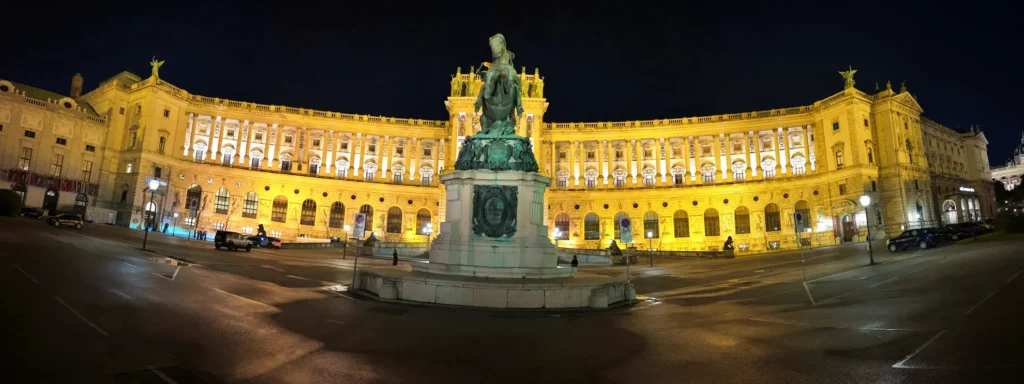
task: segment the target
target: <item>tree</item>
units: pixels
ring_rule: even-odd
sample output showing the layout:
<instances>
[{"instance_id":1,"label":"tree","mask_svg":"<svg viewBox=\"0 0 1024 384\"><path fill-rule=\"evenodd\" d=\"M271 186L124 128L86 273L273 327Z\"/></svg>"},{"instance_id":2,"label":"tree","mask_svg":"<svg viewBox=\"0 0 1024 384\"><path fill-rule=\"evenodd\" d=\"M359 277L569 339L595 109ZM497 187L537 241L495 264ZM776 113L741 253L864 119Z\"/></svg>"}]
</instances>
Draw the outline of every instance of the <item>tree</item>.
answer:
<instances>
[{"instance_id":1,"label":"tree","mask_svg":"<svg viewBox=\"0 0 1024 384\"><path fill-rule=\"evenodd\" d=\"M232 197L225 218L223 227L224 231L228 229L228 225L233 213L236 209L238 205L240 197Z\"/></svg>"},{"instance_id":2,"label":"tree","mask_svg":"<svg viewBox=\"0 0 1024 384\"><path fill-rule=\"evenodd\" d=\"M0 216L14 216L20 214L22 206L21 196L12 190L8 189L2 189L0 192Z\"/></svg>"}]
</instances>

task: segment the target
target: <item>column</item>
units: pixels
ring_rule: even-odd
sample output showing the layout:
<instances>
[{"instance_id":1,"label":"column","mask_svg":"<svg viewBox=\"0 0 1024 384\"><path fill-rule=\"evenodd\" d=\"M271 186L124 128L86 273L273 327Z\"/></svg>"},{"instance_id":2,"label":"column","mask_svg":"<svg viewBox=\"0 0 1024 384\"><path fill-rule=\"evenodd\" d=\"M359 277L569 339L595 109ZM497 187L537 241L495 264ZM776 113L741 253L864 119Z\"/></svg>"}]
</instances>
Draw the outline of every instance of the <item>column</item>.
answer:
<instances>
[{"instance_id":1,"label":"column","mask_svg":"<svg viewBox=\"0 0 1024 384\"><path fill-rule=\"evenodd\" d=\"M686 148L686 151L689 157L689 170L692 182L696 180L696 163L694 150L693 145L694 138L692 136L688 136L684 144Z\"/></svg>"},{"instance_id":2,"label":"column","mask_svg":"<svg viewBox=\"0 0 1024 384\"><path fill-rule=\"evenodd\" d=\"M747 148L749 160L748 164L748 168L750 168L752 177L756 177L758 173L757 172L759 165L760 160L758 151L759 141L754 141L756 140L755 135L753 130L748 131L748 148Z\"/></svg>"},{"instance_id":3,"label":"column","mask_svg":"<svg viewBox=\"0 0 1024 384\"><path fill-rule=\"evenodd\" d=\"M719 159L721 179L723 182L729 179L728 169L728 165L726 164L725 153L724 154L725 145L724 141L725 139L724 134L720 134L717 136L712 136L713 141L712 143L713 147L712 148L714 156Z\"/></svg>"},{"instance_id":4,"label":"column","mask_svg":"<svg viewBox=\"0 0 1024 384\"><path fill-rule=\"evenodd\" d=\"M577 180L577 185L581 177L585 177L586 166L585 165L586 159L586 155L585 144L578 141L576 141L577 150L576 155L576 159L578 168L577 173L578 173Z\"/></svg>"},{"instance_id":5,"label":"column","mask_svg":"<svg viewBox=\"0 0 1024 384\"><path fill-rule=\"evenodd\" d=\"M567 159L569 164L570 175L573 180L573 185L579 186L579 167L577 158L573 156L578 156L578 141L570 141L567 155Z\"/></svg>"},{"instance_id":6,"label":"column","mask_svg":"<svg viewBox=\"0 0 1024 384\"><path fill-rule=\"evenodd\" d=\"M445 148L445 139L439 139L439 144L436 149L434 156L436 160L435 163L437 166L434 171L434 175L439 175L441 170L445 169L445 160L447 159L442 157L442 149ZM431 181L432 185L436 185L439 177L433 177ZM443 217L442 215L438 217Z\"/></svg>"},{"instance_id":7,"label":"column","mask_svg":"<svg viewBox=\"0 0 1024 384\"><path fill-rule=\"evenodd\" d=\"M335 160L334 155L336 149L334 141L334 130L327 130L327 139L325 164L322 164L322 168L324 169L324 174L330 175L332 174L331 170L334 165Z\"/></svg>"},{"instance_id":8,"label":"column","mask_svg":"<svg viewBox=\"0 0 1024 384\"><path fill-rule=\"evenodd\" d=\"M609 142L606 140L602 140L599 146L602 150L603 156L598 159L601 161L602 167L602 173L604 180L604 185L608 185L609 180L610 156L611 148Z\"/></svg>"},{"instance_id":9,"label":"column","mask_svg":"<svg viewBox=\"0 0 1024 384\"><path fill-rule=\"evenodd\" d=\"M222 120L221 116L217 115L214 124L214 129L212 139L212 145L209 149L209 155L211 160L216 160L219 152L219 147L218 143L220 137Z\"/></svg>"},{"instance_id":10,"label":"column","mask_svg":"<svg viewBox=\"0 0 1024 384\"><path fill-rule=\"evenodd\" d=\"M417 175L416 171L417 165L417 160L422 155L418 147L419 142L416 137L409 140L409 148L406 149L406 157L409 159L407 168L409 176L408 179L410 182L415 180Z\"/></svg>"},{"instance_id":11,"label":"column","mask_svg":"<svg viewBox=\"0 0 1024 384\"><path fill-rule=\"evenodd\" d=\"M307 161L307 157L305 152L308 147L307 139L309 141L309 135L307 135L307 127L298 127L299 138L298 141L299 150L297 155L298 159L294 165L298 166L292 169L295 170L301 171L304 165Z\"/></svg>"},{"instance_id":12,"label":"column","mask_svg":"<svg viewBox=\"0 0 1024 384\"><path fill-rule=\"evenodd\" d=\"M779 136L778 141L780 157L780 161L779 161L782 174L787 174L787 168L792 168L786 163L789 157L788 152L789 142L788 137L788 133L780 127L777 130Z\"/></svg>"},{"instance_id":13,"label":"column","mask_svg":"<svg viewBox=\"0 0 1024 384\"><path fill-rule=\"evenodd\" d=\"M658 175L661 179L661 183L667 183L667 168L666 159L664 154L665 142L665 138L658 138L658 140L655 144L655 148L656 160L659 168Z\"/></svg>"},{"instance_id":14,"label":"column","mask_svg":"<svg viewBox=\"0 0 1024 384\"><path fill-rule=\"evenodd\" d=\"M192 132L194 121L194 114L190 112L188 115L188 120L184 143L184 150L183 154L188 160L189 156L189 151L191 146L192 136Z\"/></svg>"},{"instance_id":15,"label":"column","mask_svg":"<svg viewBox=\"0 0 1024 384\"><path fill-rule=\"evenodd\" d=\"M808 124L806 128L808 139L806 142L808 147L808 159L810 166L811 171L816 171L816 160L815 147L813 137L813 125Z\"/></svg>"},{"instance_id":16,"label":"column","mask_svg":"<svg viewBox=\"0 0 1024 384\"><path fill-rule=\"evenodd\" d=\"M244 120L241 134L239 148L237 164L246 164L248 158L248 154L246 150L247 143L249 139L249 120Z\"/></svg>"},{"instance_id":17,"label":"column","mask_svg":"<svg viewBox=\"0 0 1024 384\"><path fill-rule=\"evenodd\" d=\"M633 186L637 184L638 169L637 158L637 142L634 138L628 144L629 158L628 158L630 166L632 182Z\"/></svg>"},{"instance_id":18,"label":"column","mask_svg":"<svg viewBox=\"0 0 1024 384\"><path fill-rule=\"evenodd\" d=\"M556 178L557 172L557 149L556 142L552 141L550 147L550 173L549 177L553 179Z\"/></svg>"},{"instance_id":19,"label":"column","mask_svg":"<svg viewBox=\"0 0 1024 384\"><path fill-rule=\"evenodd\" d=\"M775 177L779 177L781 170L781 160L779 154L779 141L777 135L777 131L773 130L769 132L771 132L771 136L773 147L774 158L776 159L775 173Z\"/></svg>"},{"instance_id":20,"label":"column","mask_svg":"<svg viewBox=\"0 0 1024 384\"><path fill-rule=\"evenodd\" d=\"M266 168L273 168L273 163L277 139L278 123L271 124L267 145L268 150L267 153L267 161Z\"/></svg>"}]
</instances>

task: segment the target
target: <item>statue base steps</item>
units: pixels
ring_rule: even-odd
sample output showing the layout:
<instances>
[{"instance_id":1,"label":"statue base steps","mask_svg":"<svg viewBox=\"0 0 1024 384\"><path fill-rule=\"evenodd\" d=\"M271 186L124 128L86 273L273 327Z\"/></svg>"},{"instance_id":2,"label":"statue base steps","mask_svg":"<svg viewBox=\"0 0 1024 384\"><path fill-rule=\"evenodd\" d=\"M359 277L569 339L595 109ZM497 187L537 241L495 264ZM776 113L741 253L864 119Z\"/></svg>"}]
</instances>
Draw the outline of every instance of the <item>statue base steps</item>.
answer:
<instances>
[{"instance_id":1,"label":"statue base steps","mask_svg":"<svg viewBox=\"0 0 1024 384\"><path fill-rule=\"evenodd\" d=\"M417 271L418 267L401 266L397 267L376 267L358 270L356 291L377 299L469 307L511 309L572 309L587 308L602 309L632 301L636 296L632 286L623 281L606 276L577 272L568 277L540 280L528 279L458 276L447 276ZM412 266L429 263L415 261ZM573 268L560 268L572 272Z\"/></svg>"}]
</instances>

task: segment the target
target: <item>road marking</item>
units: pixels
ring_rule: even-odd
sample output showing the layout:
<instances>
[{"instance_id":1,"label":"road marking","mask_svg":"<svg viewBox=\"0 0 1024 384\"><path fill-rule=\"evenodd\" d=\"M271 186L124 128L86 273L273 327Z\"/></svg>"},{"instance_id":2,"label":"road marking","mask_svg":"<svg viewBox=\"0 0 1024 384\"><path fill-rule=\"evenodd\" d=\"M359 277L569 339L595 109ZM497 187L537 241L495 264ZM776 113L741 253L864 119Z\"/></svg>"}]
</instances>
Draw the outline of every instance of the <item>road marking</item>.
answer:
<instances>
[{"instance_id":1,"label":"road marking","mask_svg":"<svg viewBox=\"0 0 1024 384\"><path fill-rule=\"evenodd\" d=\"M816 303L807 284L807 282L805 282L804 281L803 286L813 306L818 304Z\"/></svg>"},{"instance_id":2,"label":"road marking","mask_svg":"<svg viewBox=\"0 0 1024 384\"><path fill-rule=\"evenodd\" d=\"M133 298L131 296L120 291L115 289L109 289L108 291L117 295L127 300L129 300Z\"/></svg>"},{"instance_id":3,"label":"road marking","mask_svg":"<svg viewBox=\"0 0 1024 384\"><path fill-rule=\"evenodd\" d=\"M16 264L13 264L15 268L17 268L20 272L34 283L39 284L39 282L32 276Z\"/></svg>"},{"instance_id":4,"label":"road marking","mask_svg":"<svg viewBox=\"0 0 1024 384\"><path fill-rule=\"evenodd\" d=\"M994 291L972 307L965 313L967 315L972 314L971 313L983 304L997 293L999 291Z\"/></svg>"},{"instance_id":5,"label":"road marking","mask_svg":"<svg viewBox=\"0 0 1024 384\"><path fill-rule=\"evenodd\" d=\"M115 260L123 264L125 264L132 268L136 268L136 266L121 259L117 258L115 258Z\"/></svg>"},{"instance_id":6,"label":"road marking","mask_svg":"<svg viewBox=\"0 0 1024 384\"><path fill-rule=\"evenodd\" d=\"M1005 282L1005 284L1009 284L1023 272L1021 271L1019 271L1015 274Z\"/></svg>"},{"instance_id":7,"label":"road marking","mask_svg":"<svg viewBox=\"0 0 1024 384\"><path fill-rule=\"evenodd\" d=\"M267 304L251 299L238 295L228 292L215 288L213 288L213 290L229 295L233 296L237 298L258 304L277 309L274 306Z\"/></svg>"},{"instance_id":8,"label":"road marking","mask_svg":"<svg viewBox=\"0 0 1024 384\"><path fill-rule=\"evenodd\" d=\"M104 336L109 336L106 332L98 326L86 318L80 313L73 308L57 296L54 296L55 299L66 308L75 315L81 320L94 329L99 333Z\"/></svg>"},{"instance_id":9,"label":"road marking","mask_svg":"<svg viewBox=\"0 0 1024 384\"><path fill-rule=\"evenodd\" d=\"M902 360L898 362L891 367L896 368L904 368L903 364L908 361L923 350L928 346L939 338L946 333L946 330L942 330L935 335Z\"/></svg>"},{"instance_id":10,"label":"road marking","mask_svg":"<svg viewBox=\"0 0 1024 384\"><path fill-rule=\"evenodd\" d=\"M874 266L866 266L864 267L858 268L853 270L842 272L830 275L825 276L811 280L807 281L809 283L815 282L824 279L841 275L854 272L873 267Z\"/></svg>"},{"instance_id":11,"label":"road marking","mask_svg":"<svg viewBox=\"0 0 1024 384\"><path fill-rule=\"evenodd\" d=\"M817 325L804 323L800 323L776 319L752 317L747 319L748 320L778 324L787 325L806 327L817 328L839 329L852 330L877 331L896 332L913 332L913 329L893 328L876 328L868 327L864 328L860 327L844 327L825 325Z\"/></svg>"},{"instance_id":12,"label":"road marking","mask_svg":"<svg viewBox=\"0 0 1024 384\"><path fill-rule=\"evenodd\" d=\"M340 321L334 320L327 320L325 321L339 324L345 324L345 323Z\"/></svg>"},{"instance_id":13,"label":"road marking","mask_svg":"<svg viewBox=\"0 0 1024 384\"><path fill-rule=\"evenodd\" d=\"M165 382L171 384L177 384L177 382L164 374L154 367L155 366L149 365L144 366L151 371L157 376Z\"/></svg>"},{"instance_id":14,"label":"road marking","mask_svg":"<svg viewBox=\"0 0 1024 384\"><path fill-rule=\"evenodd\" d=\"M877 283L869 286L869 288L872 288L885 283L898 279L898 277L893 277L893 278Z\"/></svg>"},{"instance_id":15,"label":"road marking","mask_svg":"<svg viewBox=\"0 0 1024 384\"><path fill-rule=\"evenodd\" d=\"M853 293L857 291L853 291L833 297L822 301L820 301L816 304L814 305L821 304L831 301L844 297Z\"/></svg>"}]
</instances>

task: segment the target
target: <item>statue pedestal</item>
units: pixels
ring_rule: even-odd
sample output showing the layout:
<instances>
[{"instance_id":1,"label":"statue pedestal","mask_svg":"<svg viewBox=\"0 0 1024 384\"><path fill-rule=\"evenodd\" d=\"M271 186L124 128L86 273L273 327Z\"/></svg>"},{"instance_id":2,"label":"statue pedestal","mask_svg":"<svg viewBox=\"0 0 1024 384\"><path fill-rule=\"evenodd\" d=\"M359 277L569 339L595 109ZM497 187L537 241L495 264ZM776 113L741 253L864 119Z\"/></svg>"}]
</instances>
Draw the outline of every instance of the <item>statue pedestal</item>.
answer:
<instances>
[{"instance_id":1,"label":"statue pedestal","mask_svg":"<svg viewBox=\"0 0 1024 384\"><path fill-rule=\"evenodd\" d=\"M510 171L466 170L451 172L439 178L447 187L446 218L431 245L429 263L412 263L414 271L434 274L485 277L539 279L571 276L572 268L558 267L555 247L547 236L547 228L543 221L543 198L545 189L550 185L551 179L534 172Z\"/></svg>"}]
</instances>

